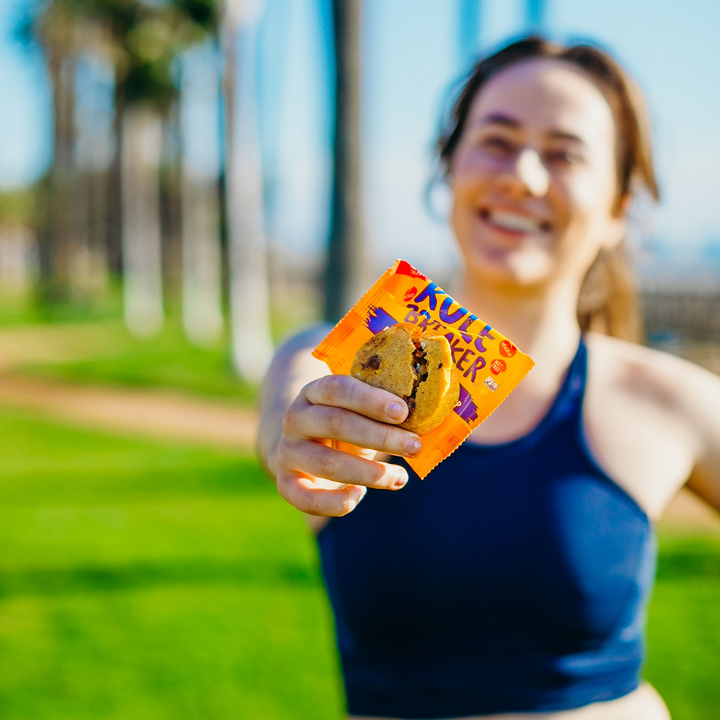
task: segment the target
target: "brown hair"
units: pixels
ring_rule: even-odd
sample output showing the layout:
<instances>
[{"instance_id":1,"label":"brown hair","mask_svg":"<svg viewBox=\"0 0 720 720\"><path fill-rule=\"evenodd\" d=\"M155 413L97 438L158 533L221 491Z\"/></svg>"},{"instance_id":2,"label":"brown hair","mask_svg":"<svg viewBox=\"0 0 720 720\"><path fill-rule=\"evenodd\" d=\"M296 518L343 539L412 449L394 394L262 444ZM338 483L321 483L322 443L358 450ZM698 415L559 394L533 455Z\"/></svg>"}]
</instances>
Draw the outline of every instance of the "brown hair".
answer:
<instances>
[{"instance_id":1,"label":"brown hair","mask_svg":"<svg viewBox=\"0 0 720 720\"><path fill-rule=\"evenodd\" d=\"M502 70L521 61L533 59L550 59L563 60L579 67L598 86L611 107L617 128L616 162L617 172L617 207L628 196L643 188L657 201L659 194L652 161L649 123L641 92L620 66L604 51L586 44L565 46L534 36L514 42L476 63L454 102L437 143L437 149L442 167L447 176L452 157L461 137L473 100L489 79ZM593 330L629 340L640 340L642 333L639 304L631 273L624 241L616 249L600 253L586 275L578 300L578 319L582 330Z\"/></svg>"}]
</instances>

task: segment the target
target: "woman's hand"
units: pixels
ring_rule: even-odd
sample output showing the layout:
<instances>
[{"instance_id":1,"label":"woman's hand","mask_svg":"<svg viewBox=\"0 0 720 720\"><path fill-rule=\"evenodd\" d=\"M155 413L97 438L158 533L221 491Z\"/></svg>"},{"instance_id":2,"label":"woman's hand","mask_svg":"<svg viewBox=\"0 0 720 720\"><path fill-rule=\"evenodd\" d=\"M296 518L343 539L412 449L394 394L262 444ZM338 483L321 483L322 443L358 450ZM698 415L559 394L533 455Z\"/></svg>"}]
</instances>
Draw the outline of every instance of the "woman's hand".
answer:
<instances>
[{"instance_id":1,"label":"woman's hand","mask_svg":"<svg viewBox=\"0 0 720 720\"><path fill-rule=\"evenodd\" d=\"M408 411L403 400L388 392L368 385L352 377L339 375L323 377L306 385L283 415L282 431L274 464L278 490L283 498L305 513L322 516L342 516L353 510L364 496L368 488L398 490L407 483L408 477L405 468L373 460L376 452L412 457L420 450L421 442L418 435L394 426L404 420ZM350 444L353 448L338 449L345 443Z\"/></svg>"}]
</instances>

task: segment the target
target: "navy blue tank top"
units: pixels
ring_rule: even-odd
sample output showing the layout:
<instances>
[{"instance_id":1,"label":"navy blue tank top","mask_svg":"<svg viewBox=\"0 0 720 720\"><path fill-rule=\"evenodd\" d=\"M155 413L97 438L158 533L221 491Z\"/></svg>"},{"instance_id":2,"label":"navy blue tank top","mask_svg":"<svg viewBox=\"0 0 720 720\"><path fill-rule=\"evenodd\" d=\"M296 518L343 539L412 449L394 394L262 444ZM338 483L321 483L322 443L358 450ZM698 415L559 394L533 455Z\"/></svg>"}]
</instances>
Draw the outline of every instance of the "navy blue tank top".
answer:
<instances>
[{"instance_id":1,"label":"navy blue tank top","mask_svg":"<svg viewBox=\"0 0 720 720\"><path fill-rule=\"evenodd\" d=\"M535 712L568 709L624 695L637 687L644 656L644 613L654 574L656 555L654 529L640 506L602 471L588 450L581 422L587 363L586 347L582 342L552 406L540 424L527 436L502 445L482 446L466 442L421 482L410 470L410 483L400 492L371 491L350 515L331 520L318 536L322 568L333 609L349 713L398 718L443 718L511 712Z\"/></svg>"}]
</instances>

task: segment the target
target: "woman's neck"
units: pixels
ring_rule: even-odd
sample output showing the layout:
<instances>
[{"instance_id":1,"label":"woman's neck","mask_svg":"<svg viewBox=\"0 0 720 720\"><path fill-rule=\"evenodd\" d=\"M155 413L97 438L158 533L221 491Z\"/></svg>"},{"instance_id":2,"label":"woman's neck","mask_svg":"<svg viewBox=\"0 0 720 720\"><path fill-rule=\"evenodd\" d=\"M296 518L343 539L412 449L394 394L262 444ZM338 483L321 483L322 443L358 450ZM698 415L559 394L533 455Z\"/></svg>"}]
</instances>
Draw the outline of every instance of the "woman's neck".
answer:
<instances>
[{"instance_id":1,"label":"woman's neck","mask_svg":"<svg viewBox=\"0 0 720 720\"><path fill-rule=\"evenodd\" d=\"M456 298L460 303L511 340L536 361L536 378L547 373L554 376L561 367L565 369L576 352L581 333L576 312L579 288L572 282L558 282L542 287L520 291L516 288L505 288L474 280L471 276L466 274L460 280Z\"/></svg>"}]
</instances>

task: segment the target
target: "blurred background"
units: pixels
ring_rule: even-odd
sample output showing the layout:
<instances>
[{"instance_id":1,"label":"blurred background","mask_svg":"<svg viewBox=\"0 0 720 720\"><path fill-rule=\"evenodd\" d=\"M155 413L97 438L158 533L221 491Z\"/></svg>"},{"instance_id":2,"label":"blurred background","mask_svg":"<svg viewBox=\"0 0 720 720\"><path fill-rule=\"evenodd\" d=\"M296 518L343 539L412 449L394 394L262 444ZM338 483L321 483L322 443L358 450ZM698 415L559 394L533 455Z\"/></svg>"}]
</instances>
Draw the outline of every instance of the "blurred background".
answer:
<instances>
[{"instance_id":1,"label":"blurred background","mask_svg":"<svg viewBox=\"0 0 720 720\"><path fill-rule=\"evenodd\" d=\"M257 388L275 344L291 330L323 318L335 321L394 259L402 256L442 285L450 285L457 260L445 219L447 199L434 177L432 146L442 112L474 56L533 29L563 41L593 39L616 54L650 99L663 201L657 208L641 200L633 211L631 249L645 309L647 342L720 372L720 95L720 5L713 0L694 0L681 6L650 0L257 0L0 0L0 632L0 718L341 718L342 704L338 666L312 539L297 514L277 496L253 456ZM716 513L682 492L660 525L660 564L650 613L648 678L666 699L674 718L711 720L720 715L720 526Z\"/></svg>"}]
</instances>

